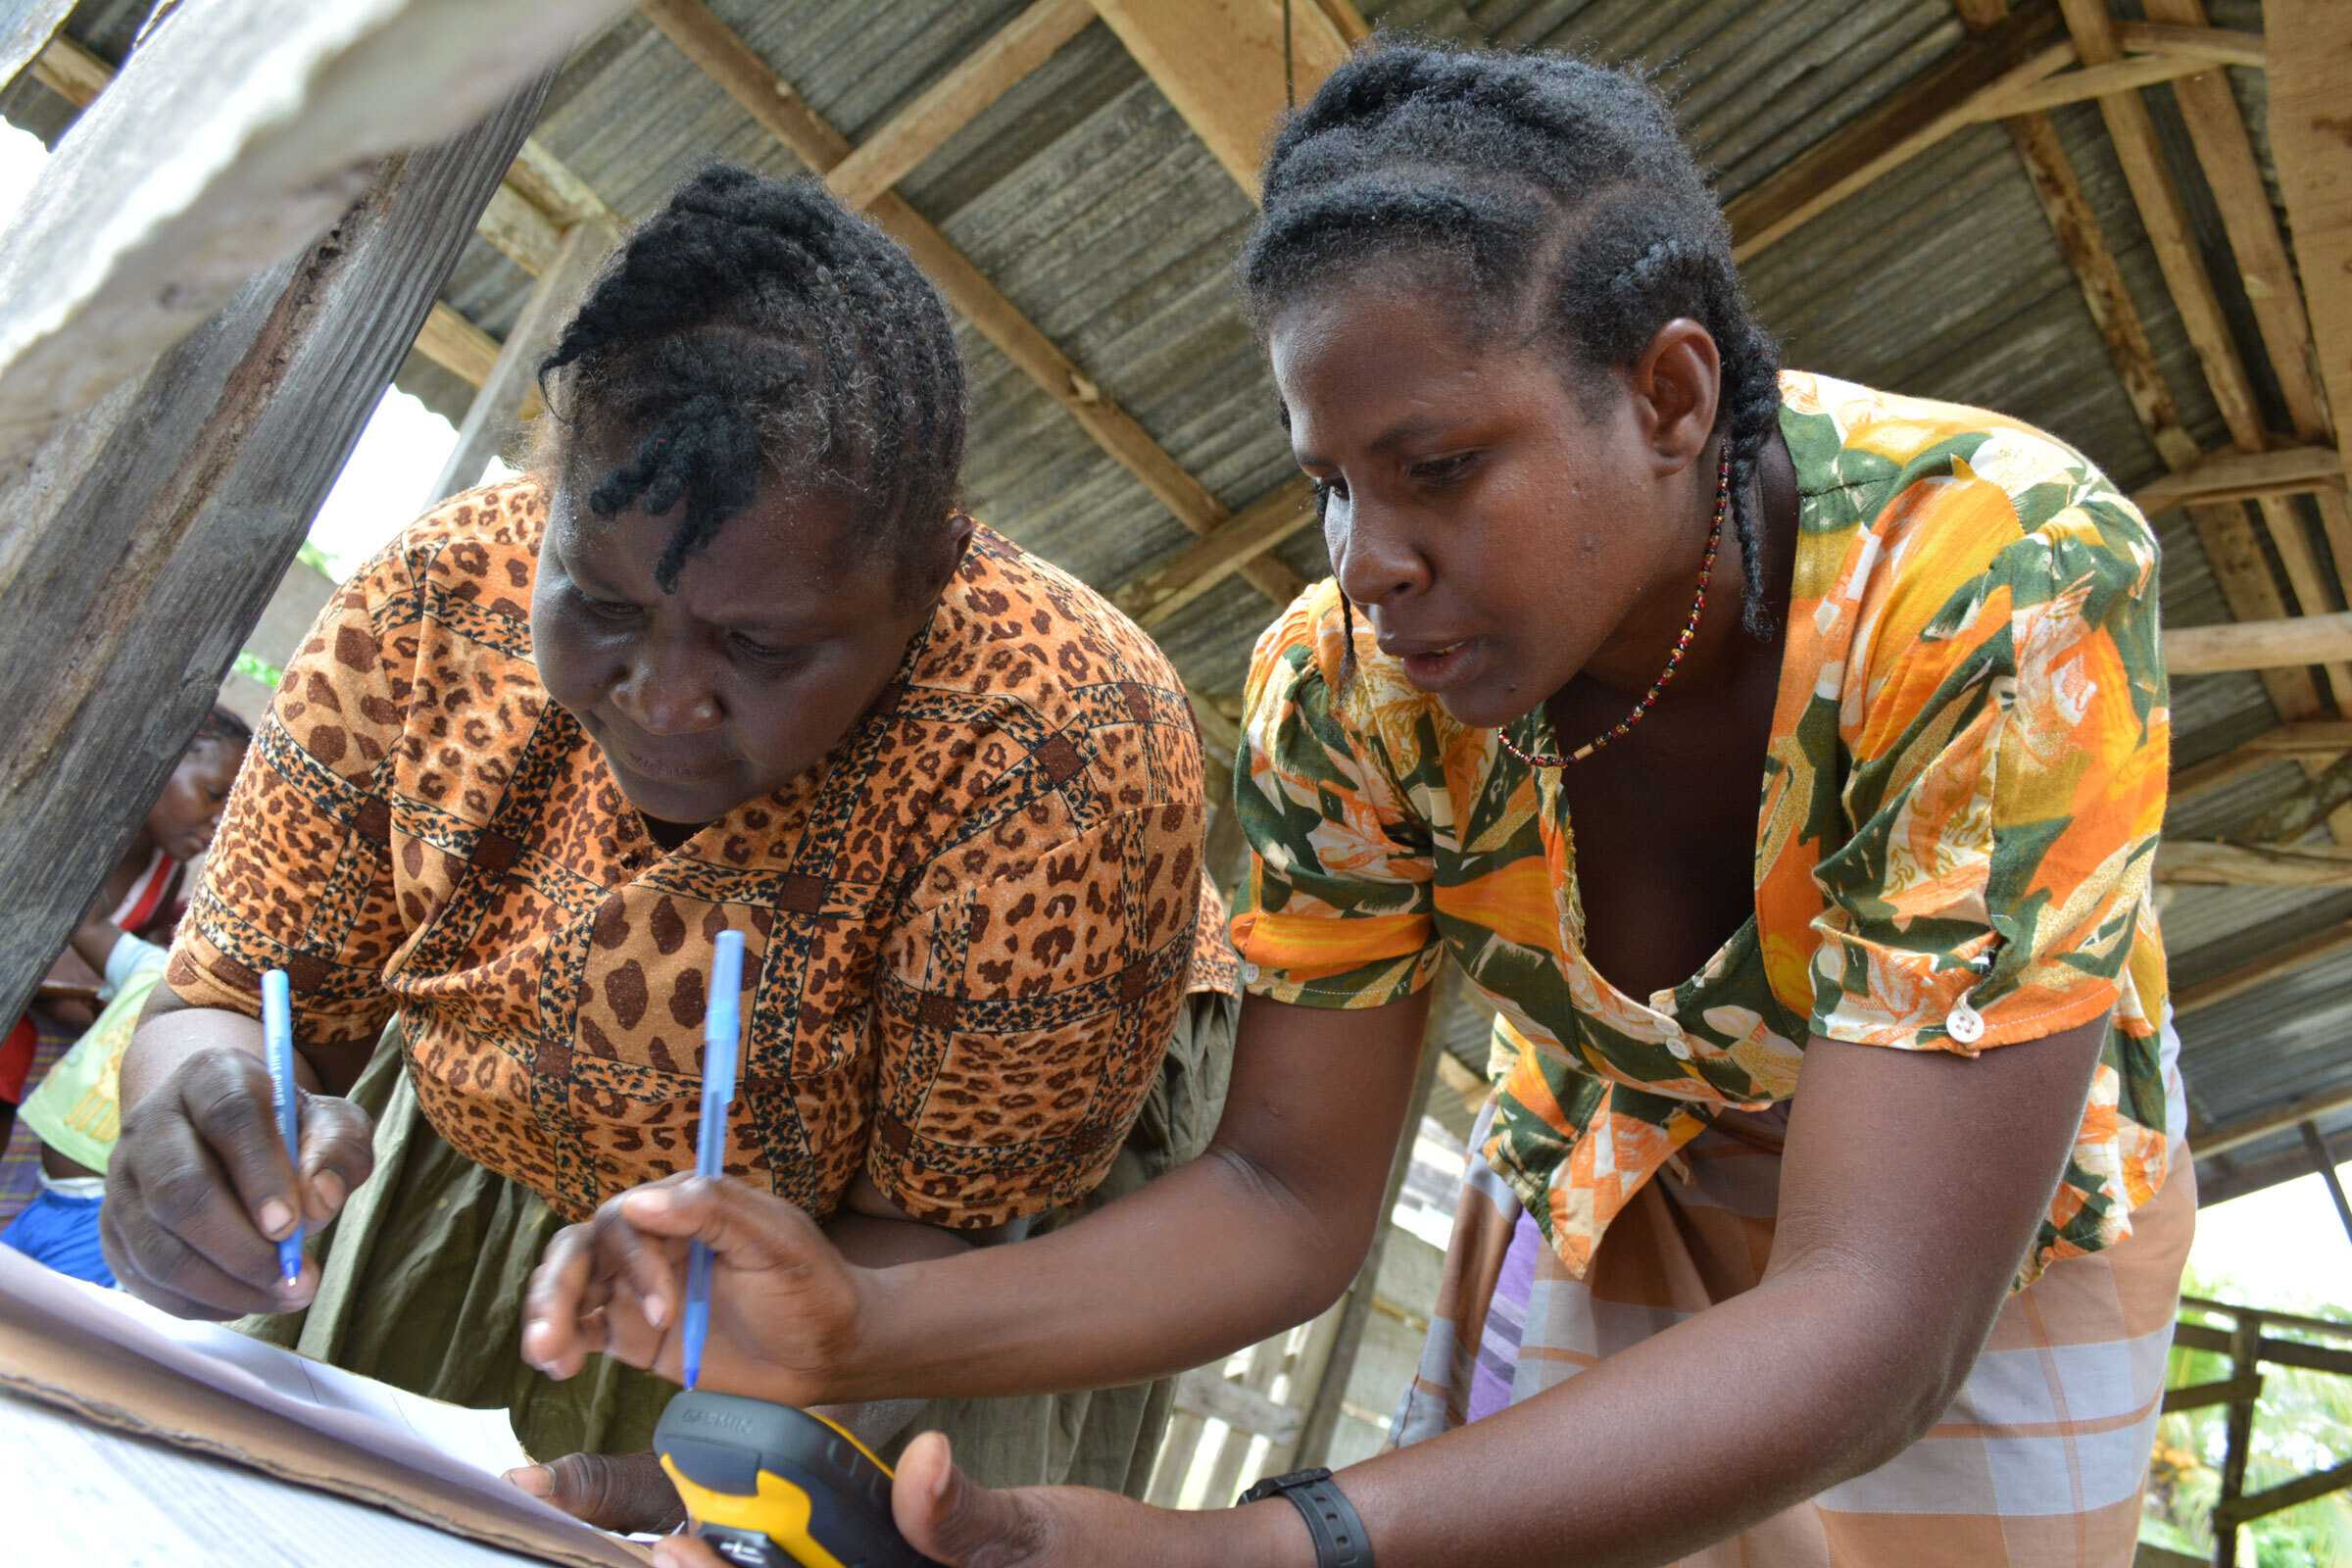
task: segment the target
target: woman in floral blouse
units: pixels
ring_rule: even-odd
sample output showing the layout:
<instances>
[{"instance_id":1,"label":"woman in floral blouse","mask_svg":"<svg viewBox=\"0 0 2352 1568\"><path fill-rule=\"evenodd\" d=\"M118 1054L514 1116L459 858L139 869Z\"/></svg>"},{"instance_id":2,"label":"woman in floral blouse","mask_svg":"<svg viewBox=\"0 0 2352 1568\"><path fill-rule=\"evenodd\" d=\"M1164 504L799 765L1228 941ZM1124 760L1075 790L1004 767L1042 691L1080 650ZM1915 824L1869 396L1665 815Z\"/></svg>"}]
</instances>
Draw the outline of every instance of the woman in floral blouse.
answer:
<instances>
[{"instance_id":1,"label":"woman in floral blouse","mask_svg":"<svg viewBox=\"0 0 2352 1568\"><path fill-rule=\"evenodd\" d=\"M1998 416L1784 370L1742 299L1721 212L1650 88L1583 62L1384 46L1344 66L1279 135L1242 272L1300 465L1319 487L1336 578L1308 590L1258 643L1237 801L1256 860L1235 933L1250 989L1223 1128L1203 1160L1054 1238L877 1276L847 1267L742 1193L674 1187L632 1195L558 1246L537 1280L525 1351L673 1355L612 1280L658 1292L667 1263L649 1238L697 1227L767 1265L741 1285L771 1328L729 1347L734 1385L783 1398L871 1396L935 1379L975 1393L1134 1376L1205 1360L1320 1309L1353 1274L1372 1227L1439 967L1449 957L1496 1009L1496 1067L1431 1338L1390 1451L1336 1478L1343 1498L1179 1516L1088 1492L989 1492L961 1479L936 1439L908 1451L895 1501L919 1546L951 1564L1218 1563L1875 1565L2128 1562L2194 1203L2149 880L2170 760L2153 533L2108 479L2060 441Z\"/></svg>"}]
</instances>

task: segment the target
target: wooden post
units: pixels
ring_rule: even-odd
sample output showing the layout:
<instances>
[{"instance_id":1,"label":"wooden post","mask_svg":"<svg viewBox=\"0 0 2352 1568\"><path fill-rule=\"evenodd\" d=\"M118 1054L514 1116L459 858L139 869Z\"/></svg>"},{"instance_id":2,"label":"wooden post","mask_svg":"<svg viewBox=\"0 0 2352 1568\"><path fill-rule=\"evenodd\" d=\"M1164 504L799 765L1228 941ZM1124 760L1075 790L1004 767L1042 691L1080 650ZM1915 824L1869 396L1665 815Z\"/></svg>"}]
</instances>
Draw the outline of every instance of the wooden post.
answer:
<instances>
[{"instance_id":1,"label":"wooden post","mask_svg":"<svg viewBox=\"0 0 2352 1568\"><path fill-rule=\"evenodd\" d=\"M15 1016L173 765L446 278L480 211L533 122L551 77L542 75L457 140L385 161L358 201L321 240L250 282L222 311L74 421L34 455L31 476L0 500L10 530L0 545L0 710L11 714L11 744L0 763L0 881L14 903L0 941L0 1016Z\"/></svg>"},{"instance_id":2,"label":"wooden post","mask_svg":"<svg viewBox=\"0 0 2352 1568\"><path fill-rule=\"evenodd\" d=\"M429 497L437 500L476 484L491 458L502 454L520 427L537 388L536 368L553 347L568 315L599 267L618 242L618 234L601 220L576 223L561 240L546 270L539 277L513 331L508 335L490 371L467 410L454 449Z\"/></svg>"},{"instance_id":3,"label":"wooden post","mask_svg":"<svg viewBox=\"0 0 2352 1568\"><path fill-rule=\"evenodd\" d=\"M1297 1446L1296 1463L1302 1468L1326 1463L1377 1286L1381 1262L1395 1225L1393 1212L1406 1174L1436 1076L1430 1057L1440 1051L1433 1029L1425 1031L1416 1080L1381 1201L1376 1227L1364 1261L1344 1298L1344 1306L1328 1361L1311 1372L1316 1386ZM1433 1021L1446 999L1441 996L1432 1010ZM1452 978L1449 967L1440 983Z\"/></svg>"},{"instance_id":4,"label":"wooden post","mask_svg":"<svg viewBox=\"0 0 2352 1568\"><path fill-rule=\"evenodd\" d=\"M2326 1185L2346 1231L2348 1239L2352 1239L2352 1201L2348 1200L2326 1142L2314 1121L2306 1120L2300 1124L2299 1130L2314 1166Z\"/></svg>"},{"instance_id":5,"label":"wooden post","mask_svg":"<svg viewBox=\"0 0 2352 1568\"><path fill-rule=\"evenodd\" d=\"M2259 1313L2236 1308L2236 1321L2230 1338L2230 1378L2251 1379L2255 1394L2230 1401L2227 1421L2227 1443L2220 1494L2215 1511L2215 1568L2234 1568L2236 1561L2236 1529L2229 1517L2229 1504L2242 1494L2260 1382L2258 1365L2263 1323Z\"/></svg>"},{"instance_id":6,"label":"wooden post","mask_svg":"<svg viewBox=\"0 0 2352 1568\"><path fill-rule=\"evenodd\" d=\"M74 8L75 0L31 0L11 6L9 15L0 19L0 88L10 84L40 56Z\"/></svg>"}]
</instances>

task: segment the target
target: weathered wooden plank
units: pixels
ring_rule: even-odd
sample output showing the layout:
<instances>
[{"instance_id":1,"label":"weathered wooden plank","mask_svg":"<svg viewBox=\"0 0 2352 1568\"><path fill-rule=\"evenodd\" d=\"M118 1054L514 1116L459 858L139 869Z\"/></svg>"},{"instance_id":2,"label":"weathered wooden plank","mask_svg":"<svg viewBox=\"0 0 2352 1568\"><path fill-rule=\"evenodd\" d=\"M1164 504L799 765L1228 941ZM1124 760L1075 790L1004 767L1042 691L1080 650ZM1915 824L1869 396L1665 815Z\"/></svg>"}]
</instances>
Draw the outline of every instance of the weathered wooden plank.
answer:
<instances>
[{"instance_id":1,"label":"weathered wooden plank","mask_svg":"<svg viewBox=\"0 0 2352 1568\"><path fill-rule=\"evenodd\" d=\"M77 108L86 109L110 81L113 72L104 62L71 37L61 34L52 37L44 50L31 62L34 78Z\"/></svg>"},{"instance_id":2,"label":"weathered wooden plank","mask_svg":"<svg viewBox=\"0 0 2352 1568\"><path fill-rule=\"evenodd\" d=\"M2208 790L2219 788L2288 757L2335 757L2352 750L2352 720L2306 720L2285 724L2258 736L2224 755L2174 772L2170 784L2170 797L2175 801Z\"/></svg>"},{"instance_id":3,"label":"weathered wooden plank","mask_svg":"<svg viewBox=\"0 0 2352 1568\"><path fill-rule=\"evenodd\" d=\"M1997 93L1973 106L1973 117L1980 121L2003 118L2015 114L2035 113L2109 96L2133 92L2215 69L2209 56L2165 54L2133 57L2061 73Z\"/></svg>"},{"instance_id":4,"label":"weathered wooden plank","mask_svg":"<svg viewBox=\"0 0 2352 1568\"><path fill-rule=\"evenodd\" d=\"M562 243L563 229L541 209L514 189L512 183L502 182L492 195L475 226L483 239L535 278L549 270Z\"/></svg>"},{"instance_id":5,"label":"weathered wooden plank","mask_svg":"<svg viewBox=\"0 0 2352 1568\"><path fill-rule=\"evenodd\" d=\"M1089 0L1037 0L824 175L828 188L847 205L861 211L1092 23L1096 14Z\"/></svg>"},{"instance_id":6,"label":"weathered wooden plank","mask_svg":"<svg viewBox=\"0 0 2352 1568\"><path fill-rule=\"evenodd\" d=\"M447 304L436 301L427 315L414 346L417 352L478 388L485 382L495 367L501 346L499 340L487 334Z\"/></svg>"},{"instance_id":7,"label":"weathered wooden plank","mask_svg":"<svg viewBox=\"0 0 2352 1568\"><path fill-rule=\"evenodd\" d=\"M1146 628L1159 624L1236 572L1274 550L1316 521L1312 485L1302 477L1285 483L1160 565L1138 575L1115 590L1114 600Z\"/></svg>"},{"instance_id":8,"label":"weathered wooden plank","mask_svg":"<svg viewBox=\"0 0 2352 1568\"><path fill-rule=\"evenodd\" d=\"M12 714L12 743L0 757L0 885L12 890L14 918L0 932L0 1013L18 1010L177 758L307 528L545 96L543 74L456 140L382 162L324 238L254 279L222 310L63 428L0 498L10 524L0 587L0 710ZM132 59L170 54L185 11ZM561 48L515 52L526 61Z\"/></svg>"},{"instance_id":9,"label":"weathered wooden plank","mask_svg":"<svg viewBox=\"0 0 2352 1568\"><path fill-rule=\"evenodd\" d=\"M1981 106L2064 68L2075 60L2075 51L2058 32L2051 13L2038 10L1999 22L1944 63L1851 122L1732 203L1726 208L1735 237L1735 257L1743 262L1888 172L1978 121Z\"/></svg>"},{"instance_id":10,"label":"weathered wooden plank","mask_svg":"<svg viewBox=\"0 0 2352 1568\"><path fill-rule=\"evenodd\" d=\"M626 220L535 136L526 140L505 183L550 219L558 228L566 229L583 222L600 221L619 233L628 227Z\"/></svg>"},{"instance_id":11,"label":"weathered wooden plank","mask_svg":"<svg viewBox=\"0 0 2352 1568\"><path fill-rule=\"evenodd\" d=\"M1104 451L1136 476L1191 532L1205 534L1227 519L1229 511L1012 304L957 247L894 192L885 192L868 207L869 216L897 238L954 307L1066 412ZM639 0L639 11L705 74L820 176L840 165L853 152L850 144L701 0ZM1304 583L1281 562L1258 560L1241 573L1274 604L1287 604Z\"/></svg>"},{"instance_id":12,"label":"weathered wooden plank","mask_svg":"<svg viewBox=\"0 0 2352 1568\"><path fill-rule=\"evenodd\" d=\"M509 334L460 427L458 441L431 494L443 497L475 484L491 458L505 453L519 430L537 394L537 367L554 346L570 313L601 265L618 243L618 235L604 222L591 220L574 226L564 236L545 272L540 276L514 330Z\"/></svg>"},{"instance_id":13,"label":"weathered wooden plank","mask_svg":"<svg viewBox=\"0 0 2352 1568\"><path fill-rule=\"evenodd\" d=\"M2259 1373L2167 1390L2162 1398L2161 1408L2164 1413L2203 1408L2243 1399L2259 1397L2263 1380Z\"/></svg>"},{"instance_id":14,"label":"weathered wooden plank","mask_svg":"<svg viewBox=\"0 0 2352 1568\"><path fill-rule=\"evenodd\" d=\"M2313 934L2237 967L2179 989L2171 998L2176 1013L2184 1014L2234 998L2278 976L2352 950L2352 923ZM2201 1157L2209 1146L2199 1145L2197 1152ZM2289 1126L2294 1118L2278 1125ZM2263 1131L2278 1131L2277 1125Z\"/></svg>"},{"instance_id":15,"label":"weathered wooden plank","mask_svg":"<svg viewBox=\"0 0 2352 1568\"><path fill-rule=\"evenodd\" d=\"M2352 611L2326 614L2290 616L2273 620L2168 629L2163 643L2167 670L2178 675L2328 662L2352 657Z\"/></svg>"},{"instance_id":16,"label":"weathered wooden plank","mask_svg":"<svg viewBox=\"0 0 2352 1568\"><path fill-rule=\"evenodd\" d=\"M12 84L27 69L33 67L73 11L76 0L21 0L0 18L0 88Z\"/></svg>"},{"instance_id":17,"label":"weathered wooden plank","mask_svg":"<svg viewBox=\"0 0 2352 1568\"><path fill-rule=\"evenodd\" d=\"M2270 134L2286 206L2317 355L2319 379L2339 423L2352 412L2352 123L2345 112L2352 86L2352 9L2334 0L2271 0L2264 10L2274 55L2270 78Z\"/></svg>"},{"instance_id":18,"label":"weathered wooden plank","mask_svg":"<svg viewBox=\"0 0 2352 1568\"><path fill-rule=\"evenodd\" d=\"M2352 846L2335 845L2292 847L2168 839L2160 845L2154 874L2159 883L2217 886L2352 887Z\"/></svg>"},{"instance_id":19,"label":"weathered wooden plank","mask_svg":"<svg viewBox=\"0 0 2352 1568\"><path fill-rule=\"evenodd\" d=\"M1350 44L1331 16L1315 5L1287 7L1279 0L1094 0L1096 10L1200 140L1254 202L1258 197L1259 168L1272 133L1287 107L1286 70L1302 103L1348 55Z\"/></svg>"},{"instance_id":20,"label":"weathered wooden plank","mask_svg":"<svg viewBox=\"0 0 2352 1568\"><path fill-rule=\"evenodd\" d=\"M2352 1461L2322 1472L2242 1496L2222 1498L2214 1507L2213 1514L2216 1529L2232 1530L2239 1524L2352 1487Z\"/></svg>"},{"instance_id":21,"label":"weathered wooden plank","mask_svg":"<svg viewBox=\"0 0 2352 1568\"><path fill-rule=\"evenodd\" d=\"M2116 30L2120 45L2131 53L2168 54L2202 60L2215 65L2266 70L2268 63L2268 41L2263 33L2211 26L2204 22L2201 0L2195 21L2185 21L2180 8L2158 2L2144 7L2150 17L2172 19L2142 23L2119 22Z\"/></svg>"},{"instance_id":22,"label":"weathered wooden plank","mask_svg":"<svg viewBox=\"0 0 2352 1568\"><path fill-rule=\"evenodd\" d=\"M260 268L305 244L350 204L387 152L459 131L616 5L610 0L350 0L327 8L296 0L219 0L172 12L61 141L24 208L0 238L0 473L17 468L62 420L84 409L220 308ZM222 92L221 82L245 80L265 59L272 77L328 84L289 106L283 93Z\"/></svg>"},{"instance_id":23,"label":"weathered wooden plank","mask_svg":"<svg viewBox=\"0 0 2352 1568\"><path fill-rule=\"evenodd\" d=\"M2153 516L2176 506L2234 501L2343 488L2344 476L2342 462L2333 447L2316 444L2256 453L2232 452L2214 455L2139 488L2131 499L2143 514Z\"/></svg>"},{"instance_id":24,"label":"weathered wooden plank","mask_svg":"<svg viewBox=\"0 0 2352 1568\"><path fill-rule=\"evenodd\" d=\"M1277 1400L1246 1381L1225 1378L1214 1366L1192 1370L1177 1381L1173 1406L1184 1413L1224 1421L1242 1437L1241 1447L1246 1448L1250 1436L1265 1437L1279 1444L1296 1444L1303 1412ZM1277 1337L1256 1348L1261 1354L1270 1345L1278 1355L1282 1341Z\"/></svg>"}]
</instances>

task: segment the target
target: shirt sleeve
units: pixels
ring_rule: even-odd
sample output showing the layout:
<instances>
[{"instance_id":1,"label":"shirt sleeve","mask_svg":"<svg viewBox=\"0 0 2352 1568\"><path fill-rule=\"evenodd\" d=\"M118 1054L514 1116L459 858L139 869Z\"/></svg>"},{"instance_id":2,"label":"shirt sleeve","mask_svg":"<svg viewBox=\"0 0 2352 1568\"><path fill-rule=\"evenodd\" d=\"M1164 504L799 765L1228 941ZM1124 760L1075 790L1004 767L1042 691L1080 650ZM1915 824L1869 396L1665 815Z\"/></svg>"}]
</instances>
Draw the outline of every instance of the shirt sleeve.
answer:
<instances>
[{"instance_id":1,"label":"shirt sleeve","mask_svg":"<svg viewBox=\"0 0 2352 1568\"><path fill-rule=\"evenodd\" d=\"M165 975L172 990L190 1004L259 1014L261 972L282 966L289 974L297 1038L307 1045L371 1044L395 1010L381 974L404 939L389 852L391 813L382 791L403 732L417 643L420 598L404 553L405 535L364 566L329 600L288 666L234 785L194 899L176 933Z\"/></svg>"},{"instance_id":2,"label":"shirt sleeve","mask_svg":"<svg viewBox=\"0 0 2352 1568\"><path fill-rule=\"evenodd\" d=\"M990 832L1003 843L1027 830L1049 847L1019 857L987 879L933 899L898 926L885 945L878 990L878 1106L865 1168L876 1184L916 1220L943 1227L985 1228L1073 1202L1102 1182L1155 1082L1195 968L1203 805L1196 789L1190 799L1114 811L1076 833L1047 801L1034 804Z\"/></svg>"},{"instance_id":3,"label":"shirt sleeve","mask_svg":"<svg viewBox=\"0 0 2352 1568\"><path fill-rule=\"evenodd\" d=\"M2002 486L1970 471L1914 486L1894 503L1921 513L1903 530L1915 558L1886 572L1886 589L1864 597L1856 648L1835 695L1840 743L1852 760L1841 797L1851 836L1815 870L1827 904L1814 925L1812 1031L1844 1042L1964 1053L2049 1035L2095 1020L2116 1004L2150 877L2166 801L2170 737L2169 695L2158 643L2156 544L2144 521L2094 468L2050 443L2043 449L2073 460Z\"/></svg>"},{"instance_id":4,"label":"shirt sleeve","mask_svg":"<svg viewBox=\"0 0 2352 1568\"><path fill-rule=\"evenodd\" d=\"M1309 590L1259 640L1247 685L1244 740L1236 770L1236 810L1252 852L1250 873L1232 930L1249 990L1280 1002L1326 1007L1372 1007L1412 996L1434 980L1443 953L1434 920L1434 856L1428 829L1410 809L1374 738L1345 716L1379 694L1353 689L1338 697L1341 629L1336 591L1327 581ZM1369 669L1356 672L1359 682L1379 679Z\"/></svg>"}]
</instances>

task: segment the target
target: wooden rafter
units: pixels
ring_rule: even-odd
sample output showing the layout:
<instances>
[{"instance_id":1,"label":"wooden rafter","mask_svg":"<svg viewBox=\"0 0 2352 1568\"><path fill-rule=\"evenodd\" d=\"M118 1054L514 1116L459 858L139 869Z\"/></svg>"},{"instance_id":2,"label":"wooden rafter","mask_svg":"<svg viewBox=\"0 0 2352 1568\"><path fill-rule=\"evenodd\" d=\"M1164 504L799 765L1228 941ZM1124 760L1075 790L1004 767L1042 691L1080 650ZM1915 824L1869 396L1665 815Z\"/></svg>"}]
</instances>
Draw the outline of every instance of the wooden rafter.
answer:
<instances>
[{"instance_id":1,"label":"wooden rafter","mask_svg":"<svg viewBox=\"0 0 2352 1568\"><path fill-rule=\"evenodd\" d=\"M2196 469L2206 461L2182 420L2111 248L2047 114L2029 114L2002 121L2135 415L2165 466L2179 473ZM2265 559L2260 541L2243 505L2196 502L2181 498L2230 612L2241 620L2271 620L2287 615L2288 606ZM2317 719L2325 710L2318 684L2306 667L2269 667L2258 674L2279 719L2289 726ZM2007 0L1953 0L1964 24L1979 31L1999 25L2007 14ZM2330 833L2339 842L2352 842L2352 809L2330 817ZM2297 760L2309 775L2319 773L2331 760L2324 755L2301 755Z\"/></svg>"},{"instance_id":2,"label":"wooden rafter","mask_svg":"<svg viewBox=\"0 0 2352 1568\"><path fill-rule=\"evenodd\" d=\"M1311 3L1287 9L1276 0L1095 0L1095 9L1200 139L1252 201L1258 200L1258 172L1269 135L1284 114L1289 87L1303 101L1348 55L1352 41L1329 12ZM1286 82L1284 26L1288 20L1290 78Z\"/></svg>"},{"instance_id":3,"label":"wooden rafter","mask_svg":"<svg viewBox=\"0 0 2352 1568\"><path fill-rule=\"evenodd\" d=\"M2276 0L2265 10L2281 56L2271 85L2271 135L2290 219L2317 351L2318 377L2339 420L2352 419L2352 133L2347 133L2345 60L2352 57L2352 11L2333 0Z\"/></svg>"},{"instance_id":4,"label":"wooden rafter","mask_svg":"<svg viewBox=\"0 0 2352 1568\"><path fill-rule=\"evenodd\" d=\"M2183 1014L2227 1001L2290 972L2352 950L2352 921L2308 936L2239 966L2175 991L2171 999L2176 1012Z\"/></svg>"},{"instance_id":5,"label":"wooden rafter","mask_svg":"<svg viewBox=\"0 0 2352 1568\"><path fill-rule=\"evenodd\" d=\"M416 351L474 387L482 386L494 368L502 344L449 305L435 301L414 345Z\"/></svg>"},{"instance_id":6,"label":"wooden rafter","mask_svg":"<svg viewBox=\"0 0 2352 1568\"><path fill-rule=\"evenodd\" d=\"M2168 629L2164 639L2164 658L2169 672L2176 676L2337 662L2352 659L2352 612L2337 612L2327 614L2286 616L2278 619Z\"/></svg>"},{"instance_id":7,"label":"wooden rafter","mask_svg":"<svg viewBox=\"0 0 2352 1568\"><path fill-rule=\"evenodd\" d=\"M2286 724L2258 736L2221 756L2176 771L2171 778L2170 797L2175 802L2227 785L2278 761L2301 757L2334 758L2352 750L2352 720L2307 720Z\"/></svg>"},{"instance_id":8,"label":"wooden rafter","mask_svg":"<svg viewBox=\"0 0 2352 1568\"><path fill-rule=\"evenodd\" d=\"M2205 841L2169 839L2160 844L2154 877L2160 883L2211 886L2262 886L2306 888L2352 888L2352 846L2250 846Z\"/></svg>"},{"instance_id":9,"label":"wooden rafter","mask_svg":"<svg viewBox=\"0 0 2352 1568\"><path fill-rule=\"evenodd\" d=\"M2340 1088L2305 1097L2269 1110L2252 1113L2204 1130L2190 1129L2191 1152L2200 1159L2218 1155L2319 1118L2352 1107L2352 1088Z\"/></svg>"},{"instance_id":10,"label":"wooden rafter","mask_svg":"<svg viewBox=\"0 0 2352 1568\"><path fill-rule=\"evenodd\" d=\"M1014 306L955 244L894 192L885 192L868 207L869 216L899 240L956 309L1050 396L1115 461L1128 469L1193 533L1207 534L1227 519L1231 513ZM847 161L854 148L701 0L639 0L639 11L699 68L820 176ZM1243 572L1271 602L1288 604L1304 582L1281 562L1261 559Z\"/></svg>"},{"instance_id":11,"label":"wooden rafter","mask_svg":"<svg viewBox=\"0 0 2352 1568\"><path fill-rule=\"evenodd\" d=\"M1738 260L1745 261L1828 209L1982 118L1985 106L2066 68L2076 57L2048 12L2036 11L2006 19L1727 206Z\"/></svg>"},{"instance_id":12,"label":"wooden rafter","mask_svg":"<svg viewBox=\"0 0 2352 1568\"><path fill-rule=\"evenodd\" d=\"M1259 559L1315 522L1312 484L1302 477L1288 481L1176 556L1124 583L1113 595L1115 602L1141 624L1148 627L1163 622L1251 561Z\"/></svg>"},{"instance_id":13,"label":"wooden rafter","mask_svg":"<svg viewBox=\"0 0 2352 1568\"><path fill-rule=\"evenodd\" d=\"M1086 27L1096 15L1088 0L1034 0L1033 4L954 68L824 176L827 186L846 205L862 210Z\"/></svg>"},{"instance_id":14,"label":"wooden rafter","mask_svg":"<svg viewBox=\"0 0 2352 1568\"><path fill-rule=\"evenodd\" d=\"M2332 446L2313 444L2258 453L2227 453L2213 456L2138 489L2131 499L2143 514L2151 516L2177 506L2226 502L2301 493L2330 493L2340 499L2344 484L2343 463Z\"/></svg>"}]
</instances>

